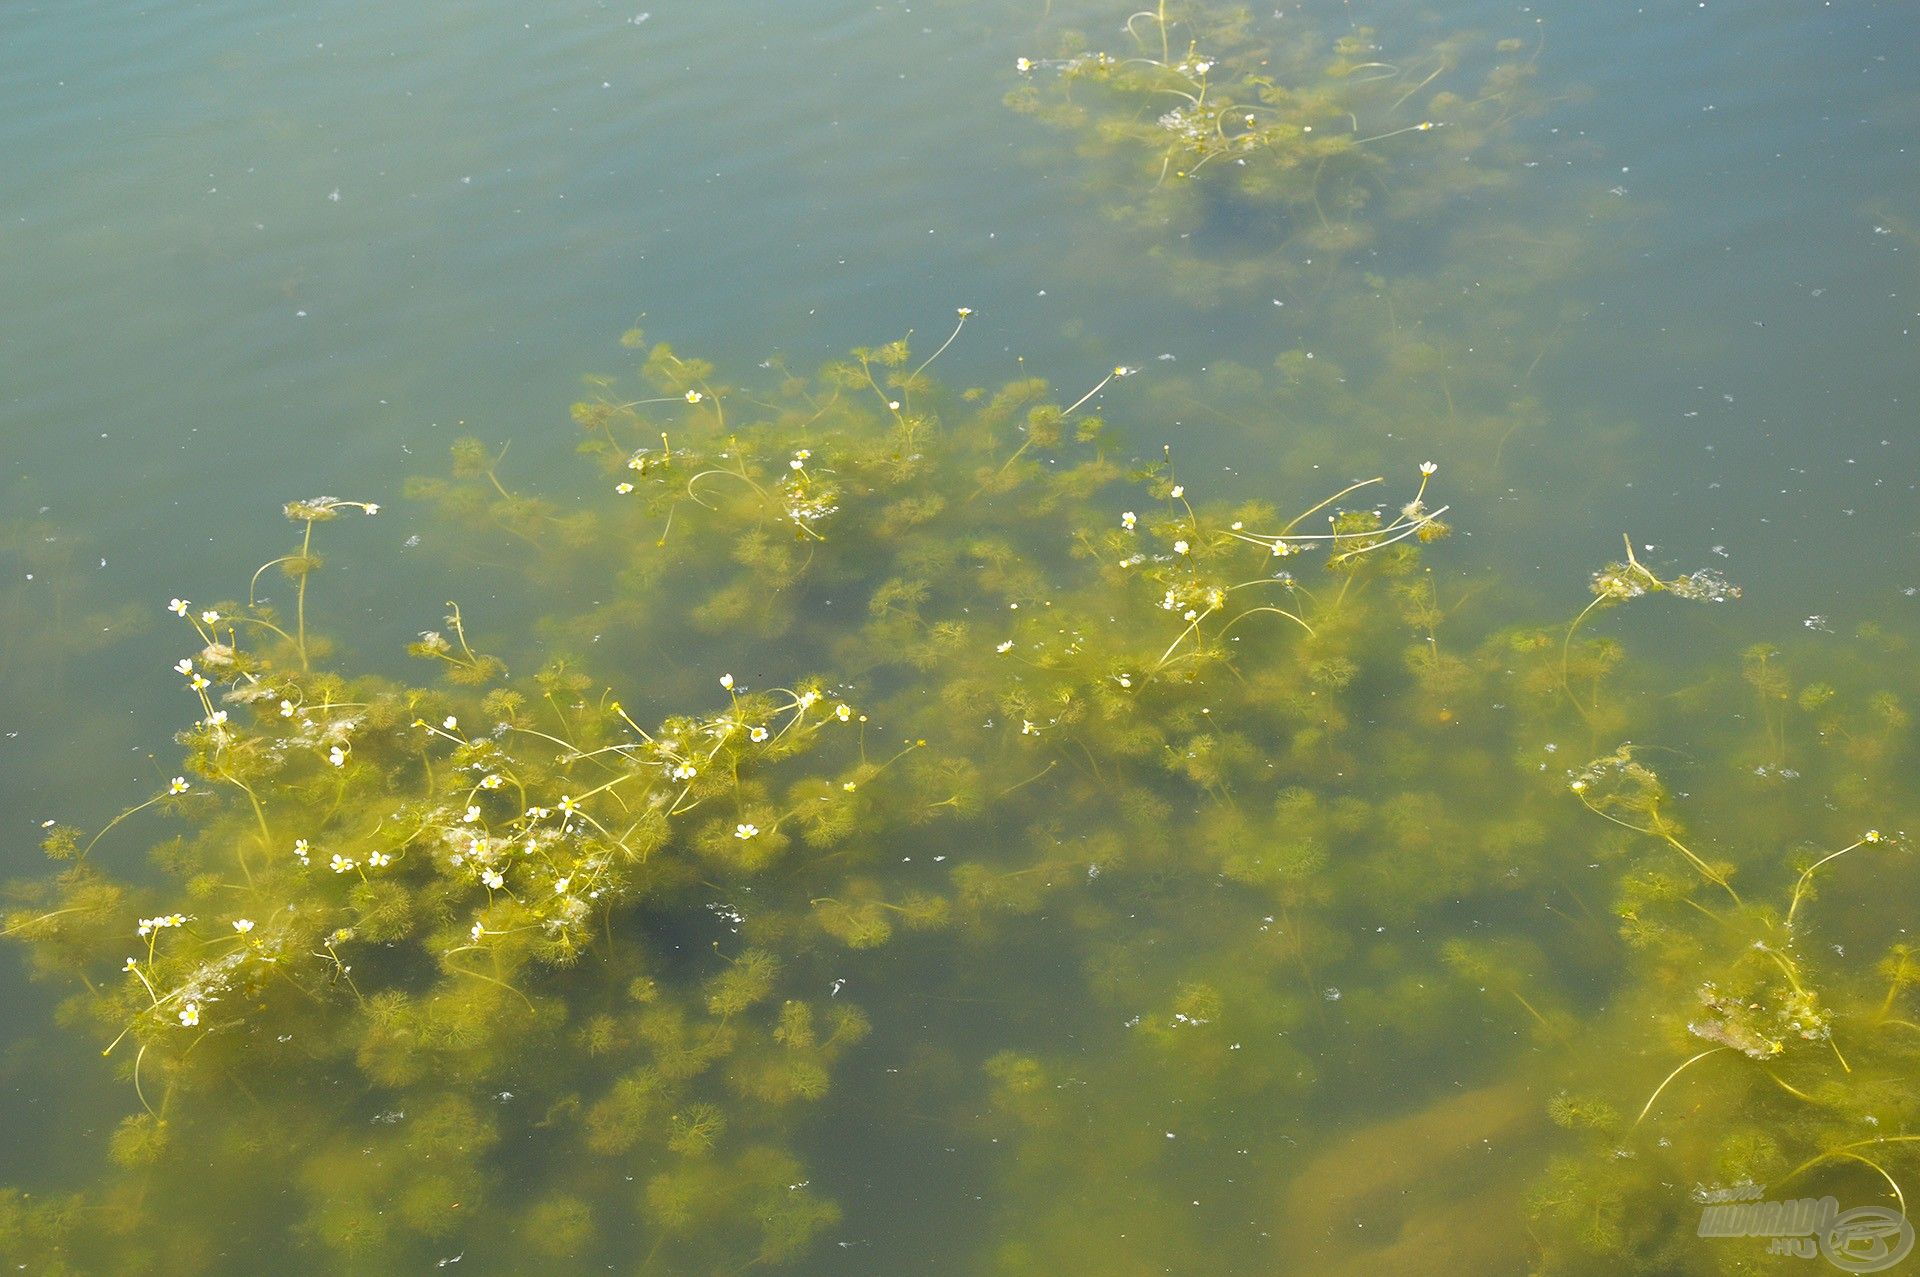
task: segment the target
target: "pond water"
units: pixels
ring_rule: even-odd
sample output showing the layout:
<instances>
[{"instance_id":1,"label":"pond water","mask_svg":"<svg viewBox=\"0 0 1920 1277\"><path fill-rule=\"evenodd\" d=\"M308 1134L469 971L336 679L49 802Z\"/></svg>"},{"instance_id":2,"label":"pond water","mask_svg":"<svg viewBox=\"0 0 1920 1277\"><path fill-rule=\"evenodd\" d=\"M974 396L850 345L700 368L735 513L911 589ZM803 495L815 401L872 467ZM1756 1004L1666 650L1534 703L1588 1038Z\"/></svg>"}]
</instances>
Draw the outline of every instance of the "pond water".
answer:
<instances>
[{"instance_id":1,"label":"pond water","mask_svg":"<svg viewBox=\"0 0 1920 1277\"><path fill-rule=\"evenodd\" d=\"M1920 1158L1920 962L1914 959L1920 524L1919 12L1898 3L1176 3L1139 12L1090 0L345 5L15 3L0 27L0 863L9 886L0 972L0 1255L22 1272L560 1272L1617 1273L1899 1271ZM1783 1237L1702 1236L1709 1206L1831 1197L1858 1227Z\"/></svg>"}]
</instances>

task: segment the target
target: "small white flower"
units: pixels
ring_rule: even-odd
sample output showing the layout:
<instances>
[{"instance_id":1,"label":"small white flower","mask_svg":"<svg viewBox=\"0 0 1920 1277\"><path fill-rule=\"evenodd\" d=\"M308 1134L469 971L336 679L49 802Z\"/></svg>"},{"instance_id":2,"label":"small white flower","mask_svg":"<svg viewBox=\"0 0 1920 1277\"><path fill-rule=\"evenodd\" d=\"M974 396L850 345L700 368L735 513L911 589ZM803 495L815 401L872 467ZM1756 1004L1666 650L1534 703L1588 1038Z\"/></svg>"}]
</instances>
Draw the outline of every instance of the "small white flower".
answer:
<instances>
[{"instance_id":1,"label":"small white flower","mask_svg":"<svg viewBox=\"0 0 1920 1277\"><path fill-rule=\"evenodd\" d=\"M179 673L183 675L191 674L193 671L193 665L191 660L187 658L183 658L172 667Z\"/></svg>"},{"instance_id":2,"label":"small white flower","mask_svg":"<svg viewBox=\"0 0 1920 1277\"><path fill-rule=\"evenodd\" d=\"M457 730L458 726L457 716L449 715L443 720L443 729L450 731Z\"/></svg>"},{"instance_id":3,"label":"small white flower","mask_svg":"<svg viewBox=\"0 0 1920 1277\"><path fill-rule=\"evenodd\" d=\"M617 484L615 488L616 493L622 495L631 494L635 489L632 483L623 481Z\"/></svg>"},{"instance_id":4,"label":"small white flower","mask_svg":"<svg viewBox=\"0 0 1920 1277\"><path fill-rule=\"evenodd\" d=\"M135 971L138 966L138 961L134 956L127 957L123 966L123 971L130 972Z\"/></svg>"},{"instance_id":5,"label":"small white flower","mask_svg":"<svg viewBox=\"0 0 1920 1277\"><path fill-rule=\"evenodd\" d=\"M1008 640L1002 642L996 646L996 651L1002 654L1009 652L1014 646L1013 640Z\"/></svg>"},{"instance_id":6,"label":"small white flower","mask_svg":"<svg viewBox=\"0 0 1920 1277\"><path fill-rule=\"evenodd\" d=\"M957 308L957 315L963 319L971 316L973 312L972 308L963 306Z\"/></svg>"},{"instance_id":7,"label":"small white flower","mask_svg":"<svg viewBox=\"0 0 1920 1277\"><path fill-rule=\"evenodd\" d=\"M194 672L189 684L192 689L198 691L203 690L212 684L203 676Z\"/></svg>"},{"instance_id":8,"label":"small white flower","mask_svg":"<svg viewBox=\"0 0 1920 1277\"><path fill-rule=\"evenodd\" d=\"M219 726L225 724L228 719L228 713L224 710L215 710L206 721L207 725L212 726Z\"/></svg>"},{"instance_id":9,"label":"small white flower","mask_svg":"<svg viewBox=\"0 0 1920 1277\"><path fill-rule=\"evenodd\" d=\"M1210 70L1213 64L1212 62L1204 60L1194 63L1194 70L1197 75L1206 75Z\"/></svg>"},{"instance_id":10,"label":"small white flower","mask_svg":"<svg viewBox=\"0 0 1920 1277\"><path fill-rule=\"evenodd\" d=\"M193 1027L198 1025L200 1018L200 1008L198 1002L188 1001L178 1014L181 1025L185 1027Z\"/></svg>"},{"instance_id":11,"label":"small white flower","mask_svg":"<svg viewBox=\"0 0 1920 1277\"><path fill-rule=\"evenodd\" d=\"M177 597L170 600L167 609L179 616L185 617L190 607L189 601Z\"/></svg>"},{"instance_id":12,"label":"small white flower","mask_svg":"<svg viewBox=\"0 0 1920 1277\"><path fill-rule=\"evenodd\" d=\"M1431 461L1426 461L1421 464L1419 468L1421 474L1430 476L1437 472L1437 464Z\"/></svg>"},{"instance_id":13,"label":"small white flower","mask_svg":"<svg viewBox=\"0 0 1920 1277\"><path fill-rule=\"evenodd\" d=\"M328 756L329 763L335 767L343 767L347 757L346 753L341 747L336 745L330 749Z\"/></svg>"},{"instance_id":14,"label":"small white flower","mask_svg":"<svg viewBox=\"0 0 1920 1277\"><path fill-rule=\"evenodd\" d=\"M1130 675L1123 674L1118 677L1118 682L1123 689L1130 689L1132 686L1132 681Z\"/></svg>"},{"instance_id":15,"label":"small white flower","mask_svg":"<svg viewBox=\"0 0 1920 1277\"><path fill-rule=\"evenodd\" d=\"M756 726L751 729L749 734L751 742L758 743L765 742L768 738L769 734L766 728L761 726Z\"/></svg>"},{"instance_id":16,"label":"small white flower","mask_svg":"<svg viewBox=\"0 0 1920 1277\"><path fill-rule=\"evenodd\" d=\"M1184 494L1184 485L1175 485L1170 492L1170 499L1181 499Z\"/></svg>"},{"instance_id":17,"label":"small white flower","mask_svg":"<svg viewBox=\"0 0 1920 1277\"><path fill-rule=\"evenodd\" d=\"M244 935L254 929L255 924L251 919L243 918L238 918L233 920L232 925L236 932Z\"/></svg>"},{"instance_id":18,"label":"small white flower","mask_svg":"<svg viewBox=\"0 0 1920 1277\"><path fill-rule=\"evenodd\" d=\"M369 502L364 504L363 508L366 515L371 516L376 515L379 511L380 507L378 503Z\"/></svg>"},{"instance_id":19,"label":"small white flower","mask_svg":"<svg viewBox=\"0 0 1920 1277\"><path fill-rule=\"evenodd\" d=\"M721 686L726 689L730 690L734 687L735 683L734 677L730 673L722 675L719 681Z\"/></svg>"},{"instance_id":20,"label":"small white flower","mask_svg":"<svg viewBox=\"0 0 1920 1277\"><path fill-rule=\"evenodd\" d=\"M559 811L566 817L570 817L576 810L576 805L569 795L563 795L559 801L558 806Z\"/></svg>"},{"instance_id":21,"label":"small white flower","mask_svg":"<svg viewBox=\"0 0 1920 1277\"><path fill-rule=\"evenodd\" d=\"M306 839L297 839L294 845L293 852L303 866L309 863L309 845Z\"/></svg>"},{"instance_id":22,"label":"small white flower","mask_svg":"<svg viewBox=\"0 0 1920 1277\"><path fill-rule=\"evenodd\" d=\"M852 712L851 707L845 704L840 704L835 707L834 712L835 716L842 722L849 721L852 717Z\"/></svg>"},{"instance_id":23,"label":"small white flower","mask_svg":"<svg viewBox=\"0 0 1920 1277\"><path fill-rule=\"evenodd\" d=\"M296 713L296 707L290 700L282 699L279 706L279 712L282 717L290 718Z\"/></svg>"},{"instance_id":24,"label":"small white flower","mask_svg":"<svg viewBox=\"0 0 1920 1277\"><path fill-rule=\"evenodd\" d=\"M476 922L470 930L470 937L473 942L477 942L486 932L481 922Z\"/></svg>"},{"instance_id":25,"label":"small white flower","mask_svg":"<svg viewBox=\"0 0 1920 1277\"><path fill-rule=\"evenodd\" d=\"M335 874L343 874L355 869L355 862L351 859L342 856L335 852L330 859L330 866Z\"/></svg>"},{"instance_id":26,"label":"small white flower","mask_svg":"<svg viewBox=\"0 0 1920 1277\"><path fill-rule=\"evenodd\" d=\"M392 857L386 853L378 851L369 852L367 859L368 866L377 868L386 867L392 863Z\"/></svg>"},{"instance_id":27,"label":"small white flower","mask_svg":"<svg viewBox=\"0 0 1920 1277\"><path fill-rule=\"evenodd\" d=\"M670 774L675 781L688 781L696 777L698 773L696 768L689 764L681 764L674 767Z\"/></svg>"},{"instance_id":28,"label":"small white flower","mask_svg":"<svg viewBox=\"0 0 1920 1277\"><path fill-rule=\"evenodd\" d=\"M1126 511L1121 516L1122 527L1129 532L1135 530L1137 523L1137 517L1135 513L1131 511Z\"/></svg>"},{"instance_id":29,"label":"small white flower","mask_svg":"<svg viewBox=\"0 0 1920 1277\"><path fill-rule=\"evenodd\" d=\"M213 625L218 623L221 618L219 613L214 610L206 610L200 613L200 620L207 625Z\"/></svg>"},{"instance_id":30,"label":"small white flower","mask_svg":"<svg viewBox=\"0 0 1920 1277\"><path fill-rule=\"evenodd\" d=\"M483 882L489 889L496 890L501 889L504 885L504 877L499 871L490 868L483 871L481 876Z\"/></svg>"},{"instance_id":31,"label":"small white flower","mask_svg":"<svg viewBox=\"0 0 1920 1277\"><path fill-rule=\"evenodd\" d=\"M189 781L184 776L176 776L170 781L168 791L172 796L187 792L190 787Z\"/></svg>"},{"instance_id":32,"label":"small white flower","mask_svg":"<svg viewBox=\"0 0 1920 1277\"><path fill-rule=\"evenodd\" d=\"M466 809L463 815L463 823L474 823L479 819L480 813L480 808L476 805L469 805Z\"/></svg>"},{"instance_id":33,"label":"small white flower","mask_svg":"<svg viewBox=\"0 0 1920 1277\"><path fill-rule=\"evenodd\" d=\"M901 406L900 401L894 400L889 400L888 404L889 410L897 412Z\"/></svg>"},{"instance_id":34,"label":"small white flower","mask_svg":"<svg viewBox=\"0 0 1920 1277\"><path fill-rule=\"evenodd\" d=\"M565 894L569 889L571 885L570 877L561 877L554 882L554 890L556 894Z\"/></svg>"},{"instance_id":35,"label":"small white flower","mask_svg":"<svg viewBox=\"0 0 1920 1277\"><path fill-rule=\"evenodd\" d=\"M1030 72L1035 65L1032 60L1024 56L1016 58L1015 65L1018 72L1025 73ZM963 308L961 312L963 316L968 312Z\"/></svg>"},{"instance_id":36,"label":"small white flower","mask_svg":"<svg viewBox=\"0 0 1920 1277\"><path fill-rule=\"evenodd\" d=\"M747 840L757 836L760 831L757 826L750 823L740 823L736 825L735 835L738 839Z\"/></svg>"},{"instance_id":37,"label":"small white flower","mask_svg":"<svg viewBox=\"0 0 1920 1277\"><path fill-rule=\"evenodd\" d=\"M1039 730L1031 720L1023 720L1022 727L1022 735L1037 735Z\"/></svg>"},{"instance_id":38,"label":"small white flower","mask_svg":"<svg viewBox=\"0 0 1920 1277\"><path fill-rule=\"evenodd\" d=\"M685 397L686 401L692 404L696 404L700 402L705 398L701 391L691 389L686 392Z\"/></svg>"},{"instance_id":39,"label":"small white flower","mask_svg":"<svg viewBox=\"0 0 1920 1277\"><path fill-rule=\"evenodd\" d=\"M1176 554L1185 555L1189 553L1190 547L1188 541L1181 539L1174 542L1173 549Z\"/></svg>"},{"instance_id":40,"label":"small white flower","mask_svg":"<svg viewBox=\"0 0 1920 1277\"><path fill-rule=\"evenodd\" d=\"M804 710L811 708L820 698L818 691L810 690L798 697L797 708Z\"/></svg>"}]
</instances>

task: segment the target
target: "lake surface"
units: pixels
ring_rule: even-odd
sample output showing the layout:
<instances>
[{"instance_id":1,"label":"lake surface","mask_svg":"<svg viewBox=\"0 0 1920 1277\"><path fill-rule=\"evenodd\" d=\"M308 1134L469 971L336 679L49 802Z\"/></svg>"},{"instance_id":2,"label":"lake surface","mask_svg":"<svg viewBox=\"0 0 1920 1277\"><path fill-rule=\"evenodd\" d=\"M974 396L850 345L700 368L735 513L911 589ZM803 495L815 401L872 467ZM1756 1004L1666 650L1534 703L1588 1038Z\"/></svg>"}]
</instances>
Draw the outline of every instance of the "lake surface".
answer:
<instances>
[{"instance_id":1,"label":"lake surface","mask_svg":"<svg viewBox=\"0 0 1920 1277\"><path fill-rule=\"evenodd\" d=\"M0 973L0 1254L28 1272L460 1271L1086 1273L1806 1271L1765 1239L1698 1236L1714 1193L1899 1212L1920 1168L1920 1007L1913 1006L1920 538L1920 14L1904 4L1301 3L1143 12L1085 0L364 6L10 4L0 20L0 859L14 888ZM1274 131L1202 164L1176 143ZM523 859L438 849L470 825ZM327 492L354 503L309 522L282 507ZM281 563L313 533L310 598ZM1895 1272L1860 1241L1846 1270Z\"/></svg>"}]
</instances>

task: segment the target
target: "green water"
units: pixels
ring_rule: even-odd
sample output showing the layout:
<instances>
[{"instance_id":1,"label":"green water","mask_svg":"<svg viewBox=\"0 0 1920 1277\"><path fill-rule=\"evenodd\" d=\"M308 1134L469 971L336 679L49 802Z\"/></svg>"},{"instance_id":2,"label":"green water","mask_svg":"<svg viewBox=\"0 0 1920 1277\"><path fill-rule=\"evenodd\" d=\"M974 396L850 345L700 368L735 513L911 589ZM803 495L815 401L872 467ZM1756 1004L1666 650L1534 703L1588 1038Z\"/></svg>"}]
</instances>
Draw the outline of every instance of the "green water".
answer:
<instances>
[{"instance_id":1,"label":"green water","mask_svg":"<svg viewBox=\"0 0 1920 1277\"><path fill-rule=\"evenodd\" d=\"M23 1272L312 1272L1431 1273L1800 1272L1829 1263L1699 1231L1713 1193L1902 1211L1920 1165L1920 965L1912 959L1917 554L1915 20L1904 7L1309 4L1141 13L1082 0L783 5L275 7L237 0L189 7L14 6L0 17L0 844L8 887L0 1093L0 1256Z\"/></svg>"}]
</instances>

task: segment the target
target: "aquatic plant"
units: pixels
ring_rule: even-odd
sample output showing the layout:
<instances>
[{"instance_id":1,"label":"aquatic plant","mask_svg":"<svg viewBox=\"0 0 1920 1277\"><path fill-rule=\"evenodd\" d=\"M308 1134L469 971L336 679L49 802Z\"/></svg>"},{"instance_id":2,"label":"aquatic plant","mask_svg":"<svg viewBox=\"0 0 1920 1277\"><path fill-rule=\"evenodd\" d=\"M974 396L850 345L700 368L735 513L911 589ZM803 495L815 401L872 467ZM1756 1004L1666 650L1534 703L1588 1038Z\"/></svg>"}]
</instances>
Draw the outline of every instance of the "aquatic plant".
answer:
<instances>
[{"instance_id":1,"label":"aquatic plant","mask_svg":"<svg viewBox=\"0 0 1920 1277\"><path fill-rule=\"evenodd\" d=\"M1341 263L1374 246L1382 226L1424 215L1510 181L1511 171L1494 156L1515 122L1543 105L1531 84L1543 42L1448 33L1426 41L1360 26L1316 32L1297 17L1268 21L1239 5L1158 3L1119 21L1121 46L1096 49L1079 31L1060 32L1051 56L1024 49L1012 62L1020 82L1005 98L1010 107L1069 133L1109 214L1153 231L1155 254L1168 253L1167 229L1196 237L1210 250L1251 233L1260 241L1260 255L1240 263L1266 285L1324 277L1314 262ZM1186 245L1179 270L1198 266L1196 245ZM1232 272L1207 275L1228 288Z\"/></svg>"}]
</instances>

